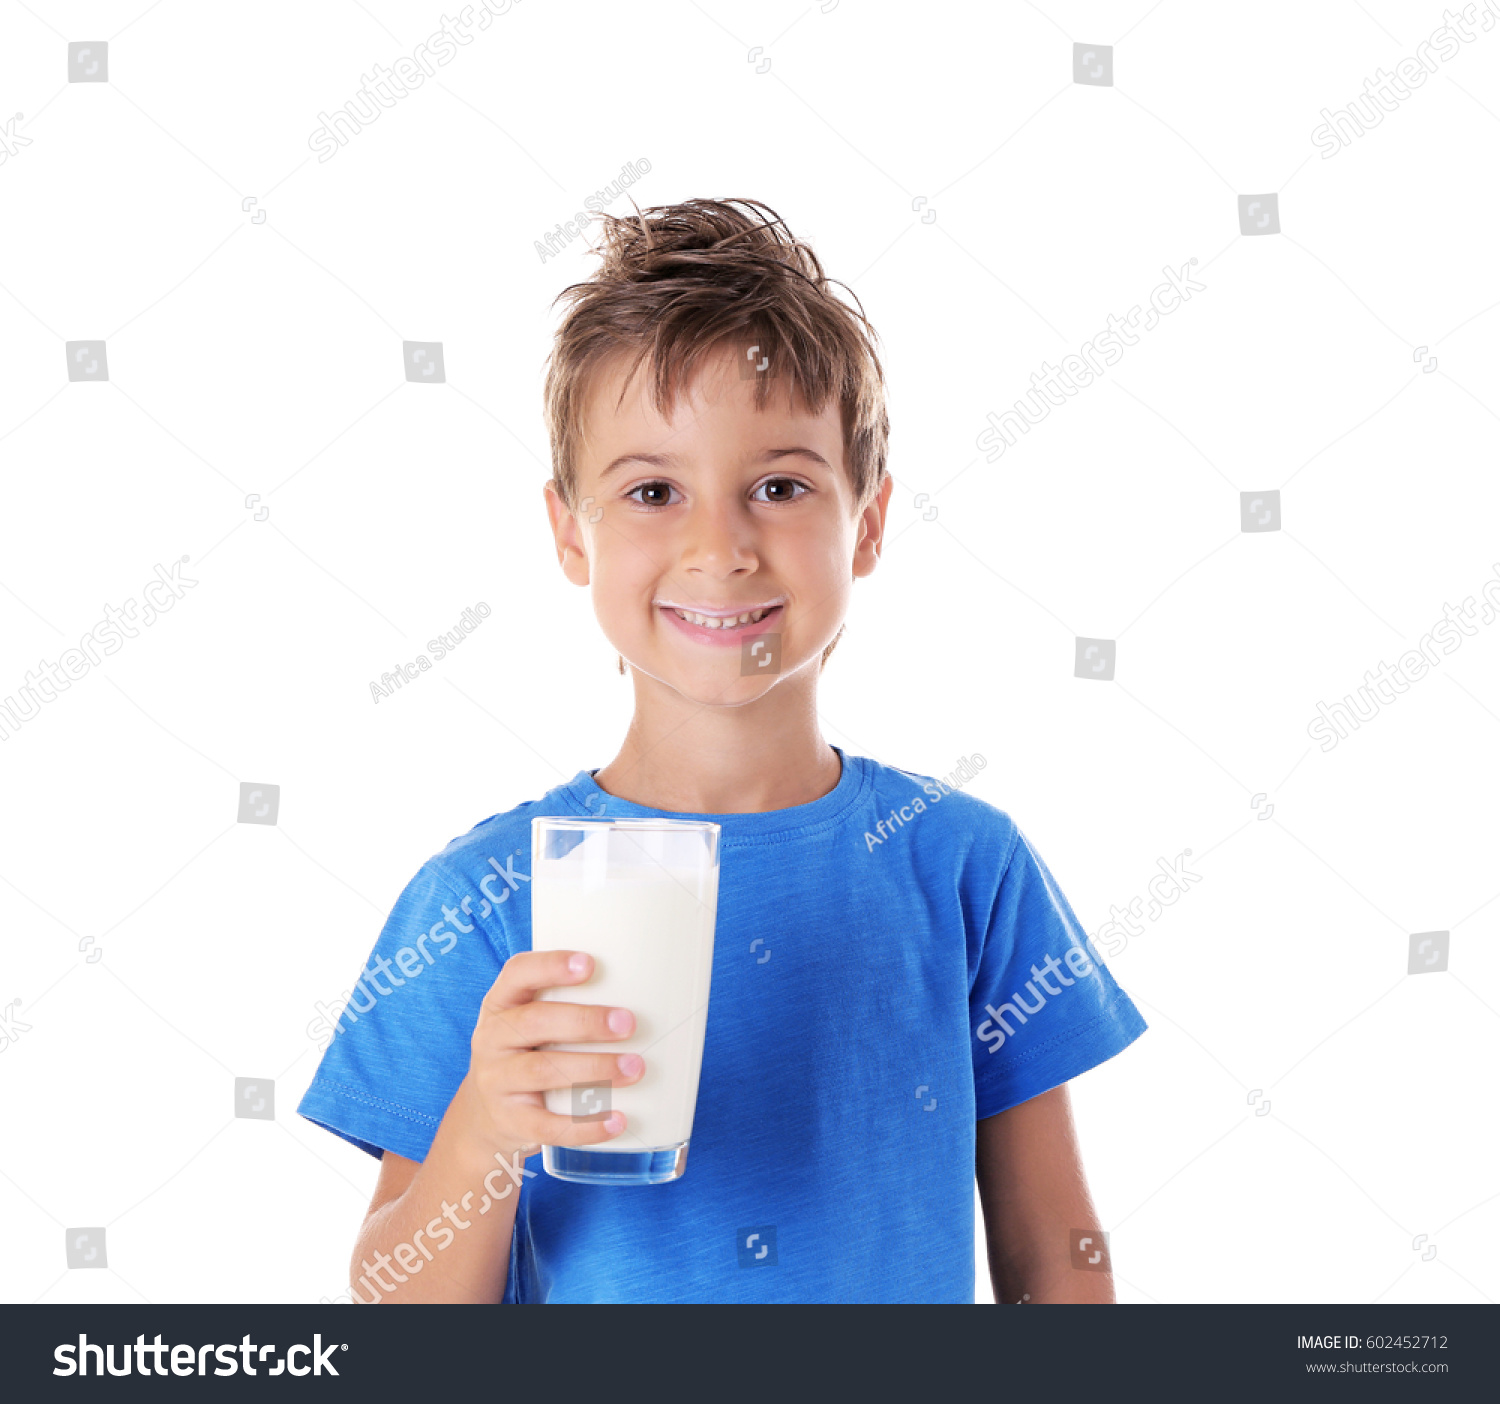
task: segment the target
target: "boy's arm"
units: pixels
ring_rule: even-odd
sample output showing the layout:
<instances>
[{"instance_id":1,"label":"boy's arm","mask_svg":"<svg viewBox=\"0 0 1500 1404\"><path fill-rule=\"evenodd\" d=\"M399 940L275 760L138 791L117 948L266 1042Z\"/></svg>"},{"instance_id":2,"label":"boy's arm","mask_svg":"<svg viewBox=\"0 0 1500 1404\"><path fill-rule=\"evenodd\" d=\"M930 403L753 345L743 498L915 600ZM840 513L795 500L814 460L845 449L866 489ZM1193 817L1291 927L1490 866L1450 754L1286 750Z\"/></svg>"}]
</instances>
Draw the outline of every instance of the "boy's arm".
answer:
<instances>
[{"instance_id":1,"label":"boy's arm","mask_svg":"<svg viewBox=\"0 0 1500 1404\"><path fill-rule=\"evenodd\" d=\"M627 1118L617 1109L602 1121L578 1120L545 1110L545 1092L583 1082L605 1082L617 1088L637 1083L646 1067L640 1055L556 1050L546 1045L581 1042L602 1045L628 1037L636 1028L632 1013L599 1005L535 999L541 990L584 983L593 973L592 956L567 951L521 952L509 958L482 1003L471 1042L470 1065L447 1108L424 1160L419 1163L388 1151L351 1262L351 1285L358 1301L499 1303L506 1288L510 1246L523 1173L525 1156L545 1145L588 1146L613 1138L625 1128Z\"/></svg>"},{"instance_id":2,"label":"boy's arm","mask_svg":"<svg viewBox=\"0 0 1500 1404\"><path fill-rule=\"evenodd\" d=\"M997 1303L1016 1304L1026 1297L1030 1303L1114 1302L1113 1273L1080 1270L1071 1266L1070 1237L1073 1229L1098 1228L1074 1132L1066 1084L976 1123L976 1174L986 1233L989 1270Z\"/></svg>"},{"instance_id":3,"label":"boy's arm","mask_svg":"<svg viewBox=\"0 0 1500 1404\"><path fill-rule=\"evenodd\" d=\"M477 1116L467 1078L455 1094L425 1160L417 1162L388 1151L383 1154L379 1178L351 1260L351 1286L361 1300L369 1303L378 1283L380 1299L394 1302L499 1303L506 1287L510 1246L519 1195L512 1178L484 1151L483 1116ZM518 1173L523 1161L513 1155L509 1162Z\"/></svg>"}]
</instances>

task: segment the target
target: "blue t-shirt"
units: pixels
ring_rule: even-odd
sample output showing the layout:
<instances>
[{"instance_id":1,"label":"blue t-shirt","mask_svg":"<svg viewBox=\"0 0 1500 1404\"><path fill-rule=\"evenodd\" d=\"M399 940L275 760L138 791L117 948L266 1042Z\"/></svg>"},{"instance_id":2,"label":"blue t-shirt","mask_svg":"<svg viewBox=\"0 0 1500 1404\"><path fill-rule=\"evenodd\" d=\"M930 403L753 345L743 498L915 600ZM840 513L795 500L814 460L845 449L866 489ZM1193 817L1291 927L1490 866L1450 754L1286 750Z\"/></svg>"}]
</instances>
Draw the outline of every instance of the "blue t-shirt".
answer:
<instances>
[{"instance_id":1,"label":"blue t-shirt","mask_svg":"<svg viewBox=\"0 0 1500 1404\"><path fill-rule=\"evenodd\" d=\"M652 1186L600 1186L559 1181L542 1172L539 1151L525 1165L504 1302L974 1302L976 1123L1060 1085L1121 1051L1147 1026L1103 965L1042 859L1006 813L960 789L835 749L843 767L836 788L811 803L771 812L693 815L654 810L605 794L586 770L538 800L488 818L426 862L401 894L298 1112L375 1155L386 1149L420 1162L469 1064L471 1038L482 998L511 954L530 949L530 821L536 816L709 818L721 825L720 881L705 1048L687 1170L678 1180Z\"/></svg>"}]
</instances>

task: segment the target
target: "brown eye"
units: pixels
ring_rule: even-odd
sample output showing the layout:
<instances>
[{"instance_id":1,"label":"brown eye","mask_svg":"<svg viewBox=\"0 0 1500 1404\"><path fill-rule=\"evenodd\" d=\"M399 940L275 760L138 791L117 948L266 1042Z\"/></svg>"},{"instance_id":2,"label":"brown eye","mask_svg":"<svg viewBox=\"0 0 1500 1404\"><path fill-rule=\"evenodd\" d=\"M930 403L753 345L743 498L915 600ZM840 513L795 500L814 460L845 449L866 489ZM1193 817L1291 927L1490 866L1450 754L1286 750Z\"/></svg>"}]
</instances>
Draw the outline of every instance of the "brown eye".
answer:
<instances>
[{"instance_id":1,"label":"brown eye","mask_svg":"<svg viewBox=\"0 0 1500 1404\"><path fill-rule=\"evenodd\" d=\"M645 506L654 507L669 505L672 489L670 484L663 482L651 482L638 485L626 495L640 502ZM659 494L659 496L638 496L641 494Z\"/></svg>"},{"instance_id":2,"label":"brown eye","mask_svg":"<svg viewBox=\"0 0 1500 1404\"><path fill-rule=\"evenodd\" d=\"M774 503L788 503L794 501L804 492L808 491L806 485L789 478L775 478L763 483L756 493L778 489L777 493L762 500Z\"/></svg>"}]
</instances>

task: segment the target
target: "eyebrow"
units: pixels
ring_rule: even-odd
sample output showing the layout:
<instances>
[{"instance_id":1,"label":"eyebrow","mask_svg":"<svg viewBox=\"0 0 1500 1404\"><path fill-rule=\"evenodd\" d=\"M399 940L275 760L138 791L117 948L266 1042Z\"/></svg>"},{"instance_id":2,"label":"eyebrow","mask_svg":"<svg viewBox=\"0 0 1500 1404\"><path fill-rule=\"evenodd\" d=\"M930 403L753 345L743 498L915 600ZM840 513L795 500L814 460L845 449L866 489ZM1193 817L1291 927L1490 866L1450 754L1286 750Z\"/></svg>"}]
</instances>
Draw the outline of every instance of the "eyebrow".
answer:
<instances>
[{"instance_id":1,"label":"eyebrow","mask_svg":"<svg viewBox=\"0 0 1500 1404\"><path fill-rule=\"evenodd\" d=\"M639 463L652 467L666 469L679 466L683 460L676 454L629 453L616 458L600 473L600 483L618 468L630 463ZM768 450L760 456L759 462L774 462L786 457L803 457L821 465L832 473L832 467L822 455L806 447L797 446Z\"/></svg>"}]
</instances>

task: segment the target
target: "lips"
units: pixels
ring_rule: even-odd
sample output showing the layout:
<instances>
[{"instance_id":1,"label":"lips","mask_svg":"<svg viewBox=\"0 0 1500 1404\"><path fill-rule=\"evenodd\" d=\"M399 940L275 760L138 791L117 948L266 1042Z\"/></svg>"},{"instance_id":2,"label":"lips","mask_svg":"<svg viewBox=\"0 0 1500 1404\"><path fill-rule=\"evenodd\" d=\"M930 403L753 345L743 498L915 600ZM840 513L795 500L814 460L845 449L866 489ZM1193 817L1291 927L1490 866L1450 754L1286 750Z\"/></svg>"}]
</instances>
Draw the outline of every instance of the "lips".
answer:
<instances>
[{"instance_id":1,"label":"lips","mask_svg":"<svg viewBox=\"0 0 1500 1404\"><path fill-rule=\"evenodd\" d=\"M709 616L683 617L688 613L669 606L658 606L659 613L675 628L693 641L712 646L738 646L742 641L771 631L778 626L784 608L779 604L760 610L740 611L751 616L745 623L739 622L740 615L715 620L712 624L694 622Z\"/></svg>"}]
</instances>

